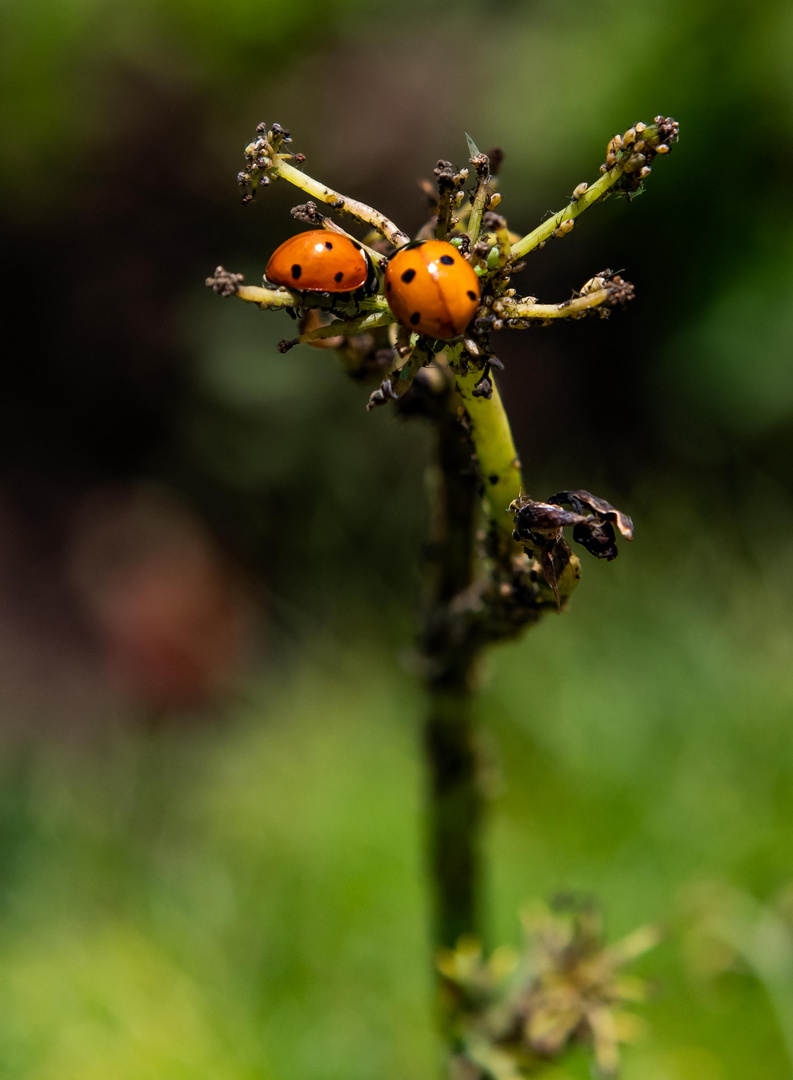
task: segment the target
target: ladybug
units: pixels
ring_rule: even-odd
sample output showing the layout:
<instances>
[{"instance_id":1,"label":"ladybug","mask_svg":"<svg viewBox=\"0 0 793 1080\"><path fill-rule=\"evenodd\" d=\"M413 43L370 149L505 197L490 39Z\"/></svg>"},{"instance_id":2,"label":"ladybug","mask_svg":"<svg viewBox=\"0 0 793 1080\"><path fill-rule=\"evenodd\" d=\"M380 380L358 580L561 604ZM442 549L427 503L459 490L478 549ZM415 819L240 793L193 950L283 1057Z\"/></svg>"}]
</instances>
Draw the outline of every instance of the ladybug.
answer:
<instances>
[{"instance_id":1,"label":"ladybug","mask_svg":"<svg viewBox=\"0 0 793 1080\"><path fill-rule=\"evenodd\" d=\"M270 283L287 287L296 291L341 294L360 292L366 296L377 290L377 274L371 258L356 241L344 235L322 230L309 230L293 236L280 245L270 257L265 272L265 277Z\"/></svg>"},{"instance_id":2,"label":"ladybug","mask_svg":"<svg viewBox=\"0 0 793 1080\"><path fill-rule=\"evenodd\" d=\"M479 281L475 271L454 246L444 241L431 240L409 244L397 251L388 262L385 274L386 298L393 313L400 323L422 334L441 339L449 339L460 335L471 321L479 304L481 292Z\"/></svg>"}]
</instances>

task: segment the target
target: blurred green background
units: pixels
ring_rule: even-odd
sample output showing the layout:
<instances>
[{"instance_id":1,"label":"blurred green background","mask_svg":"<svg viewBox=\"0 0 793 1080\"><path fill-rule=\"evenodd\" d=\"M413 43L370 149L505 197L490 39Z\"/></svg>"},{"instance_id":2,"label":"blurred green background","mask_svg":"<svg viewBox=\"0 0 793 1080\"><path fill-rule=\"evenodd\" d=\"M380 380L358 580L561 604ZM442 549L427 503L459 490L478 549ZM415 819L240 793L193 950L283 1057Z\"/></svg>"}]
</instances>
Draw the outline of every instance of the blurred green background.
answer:
<instances>
[{"instance_id":1,"label":"blurred green background","mask_svg":"<svg viewBox=\"0 0 793 1080\"><path fill-rule=\"evenodd\" d=\"M544 302L562 299L607 265L636 284L637 300L612 318L513 335L495 343L506 365L503 388L533 496L584 486L634 515L638 537L613 566L589 563L569 612L493 655L480 711L493 761L488 904L493 940L517 942L519 906L562 889L596 894L613 937L649 921L666 927L666 940L640 967L654 985L644 1040L624 1055L627 1080L779 1080L793 1075L793 694L792 643L793 261L793 10L789 3L691 0L415 3L210 0L6 0L0 8L0 225L7 324L0 430L0 738L0 1075L6 1080L193 1080L345 1080L434 1076L422 845L421 705L408 656L418 594L426 431L363 408L368 390L344 379L328 353L274 351L290 322L211 295L202 282L219 262L257 282L270 251L295 229L288 209L303 197L279 184L242 207L234 178L259 120L287 125L312 174L383 209L410 232L423 222L419 187L441 156L462 164L467 130L481 147L503 146L503 211L524 232L596 173L610 135L661 112L681 121L681 141L632 205L613 199L583 217L570 237L532 256L521 285ZM583 1057L556 1076L587 1076Z\"/></svg>"}]
</instances>

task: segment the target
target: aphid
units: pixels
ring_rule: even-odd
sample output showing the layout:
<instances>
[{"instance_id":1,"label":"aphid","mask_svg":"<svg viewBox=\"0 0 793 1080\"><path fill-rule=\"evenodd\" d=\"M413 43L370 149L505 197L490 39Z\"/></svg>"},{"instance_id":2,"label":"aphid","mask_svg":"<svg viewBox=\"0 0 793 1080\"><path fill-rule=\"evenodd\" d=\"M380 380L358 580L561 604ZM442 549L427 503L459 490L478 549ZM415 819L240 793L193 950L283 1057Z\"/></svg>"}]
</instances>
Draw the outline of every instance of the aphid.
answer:
<instances>
[{"instance_id":1,"label":"aphid","mask_svg":"<svg viewBox=\"0 0 793 1080\"><path fill-rule=\"evenodd\" d=\"M388 262L385 274L386 297L393 313L399 322L416 332L440 339L449 339L460 335L471 321L479 305L481 291L478 277L472 267L454 246L444 241L431 240L425 242L409 244L397 251Z\"/></svg>"},{"instance_id":2,"label":"aphid","mask_svg":"<svg viewBox=\"0 0 793 1080\"><path fill-rule=\"evenodd\" d=\"M265 276L270 283L303 292L352 293L360 290L367 295L377 290L377 276L372 260L358 243L347 236L324 230L309 230L293 236L280 245L271 256L267 264Z\"/></svg>"}]
</instances>

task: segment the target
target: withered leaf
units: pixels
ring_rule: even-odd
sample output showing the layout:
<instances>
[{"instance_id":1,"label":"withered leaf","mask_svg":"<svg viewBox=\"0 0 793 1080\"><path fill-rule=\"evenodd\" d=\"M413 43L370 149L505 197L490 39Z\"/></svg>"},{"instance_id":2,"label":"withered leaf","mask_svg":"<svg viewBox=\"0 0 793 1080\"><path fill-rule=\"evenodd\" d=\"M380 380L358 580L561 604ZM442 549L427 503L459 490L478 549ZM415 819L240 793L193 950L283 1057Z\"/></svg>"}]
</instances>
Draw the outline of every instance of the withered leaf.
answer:
<instances>
[{"instance_id":1,"label":"withered leaf","mask_svg":"<svg viewBox=\"0 0 793 1080\"><path fill-rule=\"evenodd\" d=\"M539 502L522 495L509 506L515 517L514 538L531 546L538 552L547 581L555 590L555 576L552 569L554 555L565 543L561 535L563 527L573 527L572 539L583 546L593 556L610 561L618 555L614 525L622 536L630 540L633 536L633 524L630 518L607 502L584 490L559 492L545 502ZM570 510L564 509L562 504L570 506Z\"/></svg>"},{"instance_id":2,"label":"withered leaf","mask_svg":"<svg viewBox=\"0 0 793 1080\"><path fill-rule=\"evenodd\" d=\"M606 521L610 521L617 525L618 530L625 539L632 540L634 533L634 526L631 518L604 500L599 498L584 490L564 491L548 498L548 502L554 504L569 504L576 513L583 514L587 510Z\"/></svg>"}]
</instances>

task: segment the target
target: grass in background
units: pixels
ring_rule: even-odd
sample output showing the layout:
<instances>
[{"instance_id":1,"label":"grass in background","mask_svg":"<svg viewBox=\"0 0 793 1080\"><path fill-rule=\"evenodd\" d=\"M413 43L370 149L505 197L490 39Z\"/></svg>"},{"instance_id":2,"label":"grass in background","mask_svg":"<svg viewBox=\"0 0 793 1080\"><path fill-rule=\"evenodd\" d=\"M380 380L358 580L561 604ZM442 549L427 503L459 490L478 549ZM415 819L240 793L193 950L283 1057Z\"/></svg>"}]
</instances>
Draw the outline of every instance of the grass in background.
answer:
<instances>
[{"instance_id":1,"label":"grass in background","mask_svg":"<svg viewBox=\"0 0 793 1080\"><path fill-rule=\"evenodd\" d=\"M356 654L324 640L314 644L291 670L271 673L232 714L211 727L107 734L101 745L54 744L6 750L2 781L2 919L0 926L0 1058L4 1080L146 1080L164 1078L366 1080L434 1076L430 981L425 966L427 912L421 864L421 779L416 751L418 701L410 679L372 645ZM764 962L750 922L733 928L746 950L692 934L694 899L709 881L723 884L709 896L754 894L770 912L776 895L789 881L793 802L791 630L778 584L790 552L779 554L767 579L703 546L674 560L647 537L613 566L591 565L571 611L496 654L482 704L494 760L495 801L488 850L494 881L489 903L497 940L517 941L517 909L528 898L567 889L594 893L603 904L612 937L651 920L667 927L667 941L641 965L658 990L644 1011L650 1035L625 1057L625 1080L779 1080L792 1072L771 997L793 984L793 946L785 922ZM558 1076L586 1076L583 1059Z\"/></svg>"}]
</instances>

